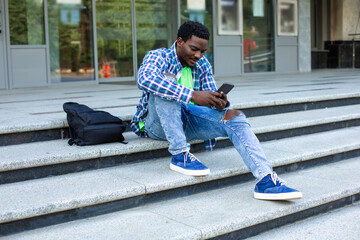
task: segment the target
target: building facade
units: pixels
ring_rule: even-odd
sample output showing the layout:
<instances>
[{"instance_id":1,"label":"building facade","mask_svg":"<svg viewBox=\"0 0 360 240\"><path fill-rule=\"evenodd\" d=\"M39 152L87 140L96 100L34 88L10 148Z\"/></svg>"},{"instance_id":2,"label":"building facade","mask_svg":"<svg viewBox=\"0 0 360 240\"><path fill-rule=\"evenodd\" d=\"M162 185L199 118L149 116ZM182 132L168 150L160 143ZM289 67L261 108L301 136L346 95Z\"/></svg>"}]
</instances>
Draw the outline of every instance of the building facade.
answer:
<instances>
[{"instance_id":1,"label":"building facade","mask_svg":"<svg viewBox=\"0 0 360 240\"><path fill-rule=\"evenodd\" d=\"M213 66L215 77L239 76L249 74L267 74L291 72L306 72L312 70L312 58L328 61L331 47L335 48L345 41L352 42L358 30L350 28L360 19L360 0L177 0L0 0L0 89L25 88L77 82L92 82L96 83L136 81L136 72L146 52L159 47L170 47L176 39L177 30L181 23L190 20L201 22L209 28L211 36L206 56ZM334 44L335 35L339 43ZM347 21L351 15L351 24ZM347 36L352 31L355 35ZM328 42L327 49L324 42ZM336 26L331 25L336 22Z\"/></svg>"}]
</instances>

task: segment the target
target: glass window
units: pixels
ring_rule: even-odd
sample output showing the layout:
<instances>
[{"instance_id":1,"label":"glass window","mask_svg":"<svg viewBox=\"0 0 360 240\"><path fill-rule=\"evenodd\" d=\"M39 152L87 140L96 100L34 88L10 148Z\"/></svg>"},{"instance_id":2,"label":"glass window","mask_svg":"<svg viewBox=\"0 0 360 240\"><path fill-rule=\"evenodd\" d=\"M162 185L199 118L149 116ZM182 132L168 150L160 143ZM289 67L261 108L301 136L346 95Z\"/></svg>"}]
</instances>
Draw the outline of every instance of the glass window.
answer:
<instances>
[{"instance_id":1,"label":"glass window","mask_svg":"<svg viewBox=\"0 0 360 240\"><path fill-rule=\"evenodd\" d=\"M218 31L219 35L240 35L241 33L241 26L240 19L242 19L241 14L241 4L242 3L237 0L219 0L218 3Z\"/></svg>"},{"instance_id":2,"label":"glass window","mask_svg":"<svg viewBox=\"0 0 360 240\"><path fill-rule=\"evenodd\" d=\"M213 35L212 8L212 0L200 0L196 1L190 0L180 0L180 11L181 23L188 21L196 21L201 23L205 25L209 30L210 34L210 38L208 44L208 50L205 55L213 67L214 58L213 53Z\"/></svg>"},{"instance_id":3,"label":"glass window","mask_svg":"<svg viewBox=\"0 0 360 240\"><path fill-rule=\"evenodd\" d=\"M298 23L297 14L297 1L291 0L279 0L278 3L278 35L285 36L296 36L297 34L297 27Z\"/></svg>"},{"instance_id":4,"label":"glass window","mask_svg":"<svg viewBox=\"0 0 360 240\"><path fill-rule=\"evenodd\" d=\"M91 0L48 0L48 12L50 63L51 76L52 82L63 82L87 80L94 80L94 63L92 29L92 9Z\"/></svg>"},{"instance_id":5,"label":"glass window","mask_svg":"<svg viewBox=\"0 0 360 240\"><path fill-rule=\"evenodd\" d=\"M112 78L117 77L134 76L133 65L132 16L131 13L131 0L96 0L96 20L97 42L99 77L102 78Z\"/></svg>"},{"instance_id":6,"label":"glass window","mask_svg":"<svg viewBox=\"0 0 360 240\"><path fill-rule=\"evenodd\" d=\"M142 62L144 57L149 50L161 48L168 48L172 45L175 40L171 36L172 32L171 9L171 5L172 1L164 0L143 0L139 1L135 1L136 13L136 28L137 50L137 62L139 67Z\"/></svg>"},{"instance_id":7,"label":"glass window","mask_svg":"<svg viewBox=\"0 0 360 240\"><path fill-rule=\"evenodd\" d=\"M42 0L9 0L8 3L10 35L10 45L41 45L45 44L44 35L44 9Z\"/></svg>"},{"instance_id":8,"label":"glass window","mask_svg":"<svg viewBox=\"0 0 360 240\"><path fill-rule=\"evenodd\" d=\"M243 10L244 22L243 27L244 69L245 72L261 72L274 71L275 69L274 33L274 13L273 15L274 7L271 0L243 0Z\"/></svg>"}]
</instances>

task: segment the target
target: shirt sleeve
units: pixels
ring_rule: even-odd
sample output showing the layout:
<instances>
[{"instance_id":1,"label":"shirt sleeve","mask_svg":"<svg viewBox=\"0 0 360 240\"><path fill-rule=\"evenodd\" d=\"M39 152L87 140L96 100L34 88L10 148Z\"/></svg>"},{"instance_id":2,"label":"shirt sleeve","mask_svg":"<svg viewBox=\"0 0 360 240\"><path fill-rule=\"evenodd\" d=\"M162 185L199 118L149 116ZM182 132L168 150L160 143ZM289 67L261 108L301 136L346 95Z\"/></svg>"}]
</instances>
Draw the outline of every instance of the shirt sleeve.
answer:
<instances>
[{"instance_id":1,"label":"shirt sleeve","mask_svg":"<svg viewBox=\"0 0 360 240\"><path fill-rule=\"evenodd\" d=\"M138 72L138 87L143 90L150 92L156 95L167 99L174 100L178 102L189 103L193 94L193 90L186 87L182 86L175 81L177 80L170 77L166 77L163 73L167 72L166 69L166 59L160 52L156 51L150 51L144 58L143 62Z\"/></svg>"}]
</instances>

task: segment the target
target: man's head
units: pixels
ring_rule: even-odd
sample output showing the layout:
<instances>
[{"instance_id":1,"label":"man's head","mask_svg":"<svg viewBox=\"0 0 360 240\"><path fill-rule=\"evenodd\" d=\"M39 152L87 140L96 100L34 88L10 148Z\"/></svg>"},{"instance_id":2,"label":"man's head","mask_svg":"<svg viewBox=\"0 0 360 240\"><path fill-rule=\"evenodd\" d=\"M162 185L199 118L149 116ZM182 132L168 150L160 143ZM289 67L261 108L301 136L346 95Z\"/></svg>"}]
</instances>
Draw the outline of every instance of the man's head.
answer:
<instances>
[{"instance_id":1,"label":"man's head","mask_svg":"<svg viewBox=\"0 0 360 240\"><path fill-rule=\"evenodd\" d=\"M207 27L198 22L188 21L181 25L178 31L176 48L177 54L182 65L185 66L193 67L199 59L203 56L207 49L207 46L210 35Z\"/></svg>"},{"instance_id":2,"label":"man's head","mask_svg":"<svg viewBox=\"0 0 360 240\"><path fill-rule=\"evenodd\" d=\"M178 38L183 38L181 39L185 42L193 36L193 35L203 39L209 40L210 34L208 28L202 24L198 22L190 21L183 23L178 30L177 37Z\"/></svg>"}]
</instances>

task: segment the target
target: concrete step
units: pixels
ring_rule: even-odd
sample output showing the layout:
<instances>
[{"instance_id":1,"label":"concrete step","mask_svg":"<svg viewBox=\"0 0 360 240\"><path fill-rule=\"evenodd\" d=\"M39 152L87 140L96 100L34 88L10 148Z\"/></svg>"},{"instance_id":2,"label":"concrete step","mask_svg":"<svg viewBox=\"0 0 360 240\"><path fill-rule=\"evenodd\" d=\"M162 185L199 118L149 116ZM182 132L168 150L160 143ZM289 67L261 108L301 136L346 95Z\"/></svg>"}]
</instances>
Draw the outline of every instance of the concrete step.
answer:
<instances>
[{"instance_id":1,"label":"concrete step","mask_svg":"<svg viewBox=\"0 0 360 240\"><path fill-rule=\"evenodd\" d=\"M7 105L13 105L13 103L0 102L4 109L0 109L0 113L4 116L11 115L11 119L4 117L8 121L0 121L0 146L12 145L17 144L68 138L69 136L66 115L62 109L62 105L65 101L61 98L48 106L33 106L33 101L22 103L21 107L26 109L27 105L29 109L24 112L14 113L7 109ZM339 94L328 94L316 96L299 96L295 97L294 94L280 97L276 100L262 96L263 100L259 99L259 97L246 99L241 98L242 95L232 95L232 108L237 109L242 109L245 114L249 117L269 115L290 112L310 110L328 108L342 106L356 105L360 104L360 93L341 93ZM133 116L136 104L139 98L139 94L134 87L128 90L131 92L125 97L126 101L123 105L110 105L104 101L111 99L103 98L100 103L88 102L80 102L90 106L95 109L105 110L116 116L118 116L126 123L127 127L126 131L130 131L129 123Z\"/></svg>"},{"instance_id":2,"label":"concrete step","mask_svg":"<svg viewBox=\"0 0 360 240\"><path fill-rule=\"evenodd\" d=\"M41 226L100 214L134 207L168 199L189 195L249 180L253 178L239 156L235 149L231 147L210 152L205 152L196 154L199 159L211 169L211 174L204 177L191 177L172 172L169 168L169 158L165 158L151 161L86 172L69 174L60 176L1 185L0 188L0 196L8 196L0 199L0 215L1 231L17 231L24 227ZM292 171L325 163L329 163L353 156L359 156L360 142L359 135L360 127L343 129L268 142L263 144L265 153L277 172Z\"/></svg>"},{"instance_id":3,"label":"concrete step","mask_svg":"<svg viewBox=\"0 0 360 240\"><path fill-rule=\"evenodd\" d=\"M167 149L168 144L164 142L140 138L131 132L128 132L123 134L128 144L113 143L82 147L68 145L66 140L57 140L5 146L0 147L3 158L0 164L0 184L38 178L50 175L56 175L90 169L95 169L159 157L169 156ZM317 132L332 130L339 128L355 126L360 125L360 105L349 106L332 108L280 114L248 118L253 130L258 137L260 141L267 141ZM192 152L204 151L203 141L193 141L192 146ZM233 144L226 138L219 138L217 147L223 147L230 146Z\"/></svg>"},{"instance_id":4,"label":"concrete step","mask_svg":"<svg viewBox=\"0 0 360 240\"><path fill-rule=\"evenodd\" d=\"M128 210L115 212L95 217L34 230L11 236L8 239L154 239L241 239L253 236L267 230L300 220L337 208L354 203L360 199L360 176L358 172L360 165L360 158L351 159L282 175L289 185L297 188L303 192L303 199L292 201L262 201L253 199L253 182L233 185L228 187L158 203Z\"/></svg>"},{"instance_id":5,"label":"concrete step","mask_svg":"<svg viewBox=\"0 0 360 240\"><path fill-rule=\"evenodd\" d=\"M336 107L320 109L277 114L267 115L266 116L250 117L249 121L253 128L254 133L257 135L260 141L265 141L313 133L360 125L360 105L349 105L351 106Z\"/></svg>"},{"instance_id":6,"label":"concrete step","mask_svg":"<svg viewBox=\"0 0 360 240\"><path fill-rule=\"evenodd\" d=\"M280 240L301 240L299 239L316 240L327 239L340 240L344 239L349 240L358 240L360 235L360 229L356 223L360 223L360 203L357 202L351 205L322 214L318 216L313 217L279 228L274 229L254 237L249 238L249 240L275 239Z\"/></svg>"},{"instance_id":7,"label":"concrete step","mask_svg":"<svg viewBox=\"0 0 360 240\"><path fill-rule=\"evenodd\" d=\"M128 145L114 143L83 147L73 146L69 146L66 139L5 146L0 147L0 152L3 158L0 164L0 178L0 184L11 182L37 178L50 175L57 175L65 173L112 166L156 157L161 157L170 155L167 151L168 144L164 142L140 138L131 132L126 132L124 135ZM322 109L300 112L286 113L248 118L253 130L261 142L312 133L319 132L360 125L360 105L352 105L350 106ZM192 151L196 152L204 149L202 141L196 141L192 143ZM219 147L231 146L233 144L226 138L220 138L217 145ZM24 170L14 174L17 170ZM5 172L7 172L8 177L4 176ZM61 163L63 166L56 166ZM68 166L63 165L68 162Z\"/></svg>"},{"instance_id":8,"label":"concrete step","mask_svg":"<svg viewBox=\"0 0 360 240\"><path fill-rule=\"evenodd\" d=\"M260 134L268 132L281 131L289 129L304 128L310 126L317 126L332 123L348 121L355 120L360 118L360 105L349 105L351 106L334 107L315 110L300 111L296 112L287 113L275 114L264 116L252 117L248 118L251 125L255 134Z\"/></svg>"}]
</instances>

